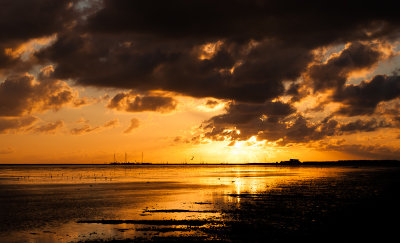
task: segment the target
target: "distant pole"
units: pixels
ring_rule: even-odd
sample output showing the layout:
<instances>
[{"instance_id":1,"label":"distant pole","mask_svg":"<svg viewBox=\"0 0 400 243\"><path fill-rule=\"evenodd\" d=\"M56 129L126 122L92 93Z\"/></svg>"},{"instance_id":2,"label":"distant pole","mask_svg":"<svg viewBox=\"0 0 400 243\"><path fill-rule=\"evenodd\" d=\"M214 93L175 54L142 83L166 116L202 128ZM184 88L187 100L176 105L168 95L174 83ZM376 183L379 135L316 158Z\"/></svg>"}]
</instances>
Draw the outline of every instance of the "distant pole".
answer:
<instances>
[{"instance_id":1,"label":"distant pole","mask_svg":"<svg viewBox=\"0 0 400 243\"><path fill-rule=\"evenodd\" d=\"M114 162L116 162L116 156L114 152Z\"/></svg>"},{"instance_id":2,"label":"distant pole","mask_svg":"<svg viewBox=\"0 0 400 243\"><path fill-rule=\"evenodd\" d=\"M127 153L125 151L125 163L127 163Z\"/></svg>"},{"instance_id":3,"label":"distant pole","mask_svg":"<svg viewBox=\"0 0 400 243\"><path fill-rule=\"evenodd\" d=\"M142 164L144 160L143 159L143 151L142 154Z\"/></svg>"}]
</instances>

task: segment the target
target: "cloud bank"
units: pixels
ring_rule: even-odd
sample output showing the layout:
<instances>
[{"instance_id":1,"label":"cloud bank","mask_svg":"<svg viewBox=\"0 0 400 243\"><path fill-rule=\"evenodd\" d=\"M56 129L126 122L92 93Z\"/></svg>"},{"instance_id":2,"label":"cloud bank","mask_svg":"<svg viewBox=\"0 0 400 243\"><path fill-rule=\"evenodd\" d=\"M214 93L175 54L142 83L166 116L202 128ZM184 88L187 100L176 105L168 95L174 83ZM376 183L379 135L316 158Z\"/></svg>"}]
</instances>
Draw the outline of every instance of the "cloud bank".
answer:
<instances>
[{"instance_id":1,"label":"cloud bank","mask_svg":"<svg viewBox=\"0 0 400 243\"><path fill-rule=\"evenodd\" d=\"M0 113L3 131L29 123L20 117L37 112L59 109L67 104L86 104L64 81L69 80L78 85L129 90L118 93L109 100L107 108L127 112L143 112L152 111L166 113L176 110L177 102L173 97L155 95L154 91L165 91L181 95L230 102L224 113L205 120L201 126L202 138L210 140L245 140L254 136L284 145L292 143L305 143L345 134L375 131L381 129L398 129L395 112L389 112L388 102L396 102L400 94L400 79L395 69L390 73L376 73L367 77L361 73L371 74L381 63L396 56L400 35L400 16L394 3L377 1L362 4L346 1L339 1L241 0L237 1L219 0L174 0L170 1L152 0L57 1L41 0L22 4L18 1L2 1L0 27L6 34L0 35L0 73L7 74L0 84ZM55 36L54 40L27 57L14 51L31 39ZM34 67L52 65L54 70L36 80L26 72ZM85 126L71 130L72 134L88 133L101 128ZM304 103L307 98L324 94L324 99L312 105ZM53 123L41 129L46 130L62 125ZM326 107L335 103L338 109L331 111ZM362 81L352 80L356 75L362 75ZM139 124L132 122L129 132ZM208 106L212 107L216 103L210 102ZM302 105L310 109L300 109Z\"/></svg>"}]
</instances>

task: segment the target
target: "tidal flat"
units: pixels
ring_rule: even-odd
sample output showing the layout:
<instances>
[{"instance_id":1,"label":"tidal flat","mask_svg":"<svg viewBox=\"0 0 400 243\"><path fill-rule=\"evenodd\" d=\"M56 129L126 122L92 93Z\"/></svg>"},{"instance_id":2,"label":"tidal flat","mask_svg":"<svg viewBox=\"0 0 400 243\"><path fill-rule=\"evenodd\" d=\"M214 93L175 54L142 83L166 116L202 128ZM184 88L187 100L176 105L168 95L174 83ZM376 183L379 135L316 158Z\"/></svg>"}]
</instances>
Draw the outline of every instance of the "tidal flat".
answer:
<instances>
[{"instance_id":1,"label":"tidal flat","mask_svg":"<svg viewBox=\"0 0 400 243\"><path fill-rule=\"evenodd\" d=\"M0 165L0 242L191 242L207 241L230 242L291 242L295 241L322 242L384 242L397 235L397 220L400 215L400 202L397 196L400 184L400 168L391 166L325 166L319 165L295 167L271 165Z\"/></svg>"}]
</instances>

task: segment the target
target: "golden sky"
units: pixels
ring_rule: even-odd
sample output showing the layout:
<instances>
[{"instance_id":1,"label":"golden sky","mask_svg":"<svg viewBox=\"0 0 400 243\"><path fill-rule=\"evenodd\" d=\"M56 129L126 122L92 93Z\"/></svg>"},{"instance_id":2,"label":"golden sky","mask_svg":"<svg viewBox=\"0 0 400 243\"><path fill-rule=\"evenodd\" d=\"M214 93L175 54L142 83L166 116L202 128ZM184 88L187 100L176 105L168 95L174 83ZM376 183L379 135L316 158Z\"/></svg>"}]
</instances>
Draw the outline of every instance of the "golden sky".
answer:
<instances>
[{"instance_id":1,"label":"golden sky","mask_svg":"<svg viewBox=\"0 0 400 243\"><path fill-rule=\"evenodd\" d=\"M132 4L128 1L60 1L56 3L46 0L33 1L23 8L16 2L6 0L7 12L0 11L0 26L7 34L0 37L0 163L104 163L113 161L114 153L118 161L123 161L126 153L129 161L141 161L143 152L144 162L163 163L227 163L272 162L295 158L305 161L351 159L400 159L400 30L398 15L385 12L386 8L363 9L363 14L353 15L358 6L350 6L346 9L323 9L311 12L312 1L293 10L277 4L267 5L275 1L250 1L245 5L239 1L228 5L228 1L221 1L209 8L206 1L196 1L183 5L177 1L152 5L148 3ZM343 12L339 21L335 10Z\"/></svg>"}]
</instances>

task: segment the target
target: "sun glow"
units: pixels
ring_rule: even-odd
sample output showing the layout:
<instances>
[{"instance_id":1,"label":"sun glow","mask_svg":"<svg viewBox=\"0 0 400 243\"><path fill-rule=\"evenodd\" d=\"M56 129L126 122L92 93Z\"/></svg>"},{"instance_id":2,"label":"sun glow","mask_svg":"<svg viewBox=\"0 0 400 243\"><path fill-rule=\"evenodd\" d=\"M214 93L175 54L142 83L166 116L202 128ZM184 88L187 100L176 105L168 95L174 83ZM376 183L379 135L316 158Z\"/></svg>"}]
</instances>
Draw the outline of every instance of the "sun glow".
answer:
<instances>
[{"instance_id":1,"label":"sun glow","mask_svg":"<svg viewBox=\"0 0 400 243\"><path fill-rule=\"evenodd\" d=\"M257 141L257 138L254 136L252 137L246 141L236 141L232 142L228 145L226 149L230 155L227 157L229 157L234 160L238 160L238 162L242 161L243 162L251 162L258 161L260 156L261 156L260 153L264 152L265 146L265 141Z\"/></svg>"},{"instance_id":2,"label":"sun glow","mask_svg":"<svg viewBox=\"0 0 400 243\"><path fill-rule=\"evenodd\" d=\"M201 153L209 155L213 155L214 158L218 158L219 160L213 162L226 163L244 163L265 162L270 160L275 157L275 148L265 140L261 141L257 141L256 135L245 141L223 141L213 142L206 144L202 146Z\"/></svg>"}]
</instances>

